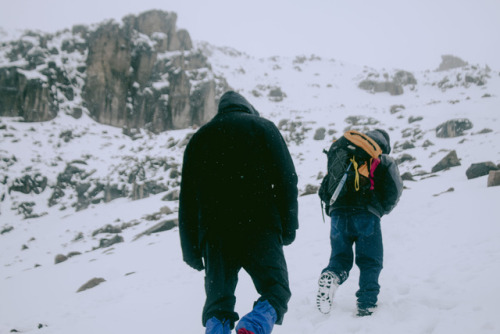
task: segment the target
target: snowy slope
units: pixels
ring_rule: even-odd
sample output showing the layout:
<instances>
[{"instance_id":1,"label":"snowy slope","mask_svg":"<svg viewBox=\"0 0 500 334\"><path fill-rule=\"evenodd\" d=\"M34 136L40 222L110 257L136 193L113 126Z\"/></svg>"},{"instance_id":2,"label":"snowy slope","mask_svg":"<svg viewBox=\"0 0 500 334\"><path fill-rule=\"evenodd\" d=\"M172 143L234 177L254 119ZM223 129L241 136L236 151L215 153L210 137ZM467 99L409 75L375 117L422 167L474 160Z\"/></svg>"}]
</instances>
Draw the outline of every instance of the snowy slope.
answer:
<instances>
[{"instance_id":1,"label":"snowy slope","mask_svg":"<svg viewBox=\"0 0 500 334\"><path fill-rule=\"evenodd\" d=\"M296 164L301 192L309 185L319 185L318 173L324 172L326 160L321 151L349 126L348 117L359 116L360 124L377 122L369 127L388 128L394 146L410 139L416 147L408 150L394 149L393 157L408 153L416 160L400 164L400 171L417 175L414 182L405 181L406 188L398 207L382 220L386 265L382 273L379 307L374 316L360 319L354 316L358 271L354 268L349 279L338 291L333 311L325 317L315 309L316 281L329 256L329 224L323 222L318 198L315 194L300 197L300 229L295 243L285 249L293 294L283 326L276 326L273 333L500 333L500 320L496 314L500 290L496 281L500 270L500 220L496 211L500 194L500 187L486 188L486 176L468 181L464 173L471 163L487 161L500 162L500 101L500 78L497 70L489 71L486 85L465 85L459 78L470 72L487 72L480 67L437 72L431 70L414 74L418 83L399 96L363 91L356 86L371 73L394 75L395 70L371 69L340 61L313 56L290 58L277 57L260 59L229 49L216 48L203 43L199 45L208 55L215 71L225 76L232 87L247 97L264 116L279 124ZM204 300L203 273L195 272L182 262L177 229L136 238L153 225L176 217L178 202L165 200L165 192L138 201L122 198L103 204L95 204L77 213L73 208L47 207L48 188L41 195L10 193L0 204L0 237L0 334L14 331L26 333L202 333L201 312ZM0 126L5 125L0 142L2 176L19 177L27 172L42 172L52 185L67 162L87 157L87 170L93 169L95 178L112 178L126 168L130 155L139 160L149 157L165 158L174 165L182 163L183 141L193 128L156 135L144 133L142 138L134 140L122 134L121 130L97 124L85 116L79 120L61 115L51 122L36 124L21 123L15 119L1 118ZM453 118L468 118L475 126L462 137L444 139L436 137L435 127ZM257 295L248 276L241 271L236 309L241 316L249 311ZM431 168L452 149L456 151L462 165L431 175ZM110 224L123 227L120 234L124 241L105 248L98 248L101 238L112 238L115 234L93 232ZM40 218L25 219L11 208L20 202L35 200ZM76 293L91 278L104 278L104 282L94 288ZM157 180L169 180L169 170L151 170L149 176ZM267 95L278 87L286 96L278 103ZM61 263L53 263L57 254L81 253ZM69 142L60 141L59 134L70 129L76 136ZM457 85L445 90L437 86L446 76ZM328 131L324 139L315 141L314 134L322 126ZM396 113L389 112L393 105L405 105L404 109ZM420 121L409 123L410 117L423 117ZM486 128L491 129L489 133L475 134ZM426 139L435 144L424 148ZM3 184L2 193L7 193L7 185ZM15 163L5 158L16 156Z\"/></svg>"}]
</instances>

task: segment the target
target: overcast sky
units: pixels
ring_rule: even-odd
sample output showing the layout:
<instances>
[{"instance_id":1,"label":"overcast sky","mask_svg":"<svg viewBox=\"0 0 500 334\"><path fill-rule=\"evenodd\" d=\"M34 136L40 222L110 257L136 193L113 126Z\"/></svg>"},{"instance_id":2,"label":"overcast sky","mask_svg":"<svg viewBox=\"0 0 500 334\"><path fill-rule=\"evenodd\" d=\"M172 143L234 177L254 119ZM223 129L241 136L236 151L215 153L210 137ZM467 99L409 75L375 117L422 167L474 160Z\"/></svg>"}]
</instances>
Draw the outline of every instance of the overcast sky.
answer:
<instances>
[{"instance_id":1,"label":"overcast sky","mask_svg":"<svg viewBox=\"0 0 500 334\"><path fill-rule=\"evenodd\" d=\"M441 61L441 54L453 54L470 63L489 66L500 71L500 0L277 0L137 0L133 1L113 0L0 0L0 27L8 31L15 29L35 29L47 32L53 32L79 24L91 24L112 18L119 22L128 14L137 14L152 9L159 9L176 12L178 16L177 27L188 30L193 40L203 40L219 46L230 46L254 56L263 57L276 55L289 56L314 54L347 62L375 67L398 68L410 70L436 69Z\"/></svg>"}]
</instances>

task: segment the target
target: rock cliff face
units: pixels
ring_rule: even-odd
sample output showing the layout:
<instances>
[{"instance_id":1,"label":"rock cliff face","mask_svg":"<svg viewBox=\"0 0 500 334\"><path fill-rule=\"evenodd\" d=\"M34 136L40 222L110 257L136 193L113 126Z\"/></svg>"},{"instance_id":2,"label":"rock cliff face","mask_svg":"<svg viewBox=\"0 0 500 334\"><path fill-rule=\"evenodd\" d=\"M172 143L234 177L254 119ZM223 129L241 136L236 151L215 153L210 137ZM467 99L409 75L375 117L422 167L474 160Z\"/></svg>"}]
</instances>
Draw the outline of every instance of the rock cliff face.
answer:
<instances>
[{"instance_id":1,"label":"rock cliff face","mask_svg":"<svg viewBox=\"0 0 500 334\"><path fill-rule=\"evenodd\" d=\"M21 116L26 121L45 121L53 118L61 111L79 118L83 110L100 123L127 128L145 128L156 133L171 129L177 129L203 124L216 113L216 101L222 91L228 89L226 81L214 75L206 58L199 50L194 49L189 33L185 30L176 30L177 14L156 10L124 17L121 24L113 21L104 22L94 27L74 26L71 31L67 30L53 35L43 35L29 31L18 41L0 44L0 116Z\"/></svg>"},{"instance_id":2,"label":"rock cliff face","mask_svg":"<svg viewBox=\"0 0 500 334\"><path fill-rule=\"evenodd\" d=\"M55 102L55 95L51 88L49 82L56 82L57 78L52 75L53 63L47 64L45 69L44 74L33 71L39 64L44 64L49 51L38 45L46 45L46 41L42 38L36 39L34 33L27 32L23 39L13 42L8 45L1 45L5 60L0 62L0 116L21 116L27 121L41 121L51 119L56 115L57 109Z\"/></svg>"},{"instance_id":3,"label":"rock cliff face","mask_svg":"<svg viewBox=\"0 0 500 334\"><path fill-rule=\"evenodd\" d=\"M128 90L132 80L130 68L131 64L131 56L132 42L126 31L120 29L119 25L114 23L109 23L103 25L90 35L87 62L87 77L84 88L84 96L86 105L94 119L101 123L118 126L125 126L127 119L126 110Z\"/></svg>"},{"instance_id":4,"label":"rock cliff face","mask_svg":"<svg viewBox=\"0 0 500 334\"><path fill-rule=\"evenodd\" d=\"M57 109L54 103L54 97L48 85L42 80L38 78L31 78L27 75L15 67L8 67L4 68L0 68L0 116L22 116L27 122L49 120L55 117Z\"/></svg>"}]
</instances>

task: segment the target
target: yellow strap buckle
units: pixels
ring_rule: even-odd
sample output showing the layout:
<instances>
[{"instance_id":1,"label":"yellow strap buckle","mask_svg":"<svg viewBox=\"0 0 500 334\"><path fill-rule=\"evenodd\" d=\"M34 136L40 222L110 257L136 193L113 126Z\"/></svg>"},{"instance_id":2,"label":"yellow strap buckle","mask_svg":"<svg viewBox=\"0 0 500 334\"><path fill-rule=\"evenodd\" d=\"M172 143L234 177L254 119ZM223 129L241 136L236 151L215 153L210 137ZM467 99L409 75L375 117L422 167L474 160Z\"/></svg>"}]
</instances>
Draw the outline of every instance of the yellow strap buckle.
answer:
<instances>
[{"instance_id":1,"label":"yellow strap buckle","mask_svg":"<svg viewBox=\"0 0 500 334\"><path fill-rule=\"evenodd\" d=\"M359 179L358 164L355 160L355 159L354 155L350 160L352 163L354 167L355 172L355 176L354 185L356 191L359 191L360 188L359 183Z\"/></svg>"}]
</instances>

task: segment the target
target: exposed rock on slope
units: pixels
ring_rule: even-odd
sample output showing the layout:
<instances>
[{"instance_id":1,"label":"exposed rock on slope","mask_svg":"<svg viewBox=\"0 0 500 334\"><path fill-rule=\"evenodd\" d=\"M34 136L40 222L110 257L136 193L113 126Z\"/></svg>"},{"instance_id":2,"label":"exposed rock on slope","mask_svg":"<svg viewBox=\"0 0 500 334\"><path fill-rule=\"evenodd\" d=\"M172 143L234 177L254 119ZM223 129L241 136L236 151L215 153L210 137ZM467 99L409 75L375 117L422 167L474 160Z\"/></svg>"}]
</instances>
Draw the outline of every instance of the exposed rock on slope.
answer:
<instances>
[{"instance_id":1,"label":"exposed rock on slope","mask_svg":"<svg viewBox=\"0 0 500 334\"><path fill-rule=\"evenodd\" d=\"M438 69L438 71L445 71L451 69L463 67L469 64L458 57L451 55L443 55L442 57L442 61Z\"/></svg>"},{"instance_id":2,"label":"exposed rock on slope","mask_svg":"<svg viewBox=\"0 0 500 334\"><path fill-rule=\"evenodd\" d=\"M130 15L124 18L122 23L108 21L94 27L74 26L71 32L67 30L53 35L46 35L28 31L20 40L2 44L0 48L0 116L19 116L28 122L52 120L60 110L78 118L85 108L95 120L103 124L128 128L145 128L156 133L171 129L179 129L203 124L215 114L218 95L228 88L225 80L214 75L206 58L199 50L195 50L188 31L176 29L177 14L154 9L136 16Z\"/></svg>"}]
</instances>

